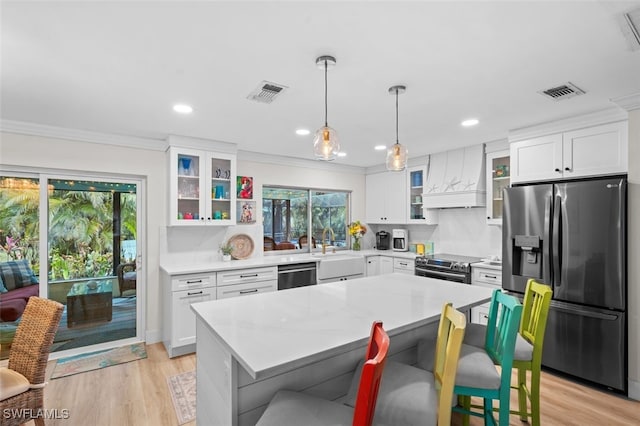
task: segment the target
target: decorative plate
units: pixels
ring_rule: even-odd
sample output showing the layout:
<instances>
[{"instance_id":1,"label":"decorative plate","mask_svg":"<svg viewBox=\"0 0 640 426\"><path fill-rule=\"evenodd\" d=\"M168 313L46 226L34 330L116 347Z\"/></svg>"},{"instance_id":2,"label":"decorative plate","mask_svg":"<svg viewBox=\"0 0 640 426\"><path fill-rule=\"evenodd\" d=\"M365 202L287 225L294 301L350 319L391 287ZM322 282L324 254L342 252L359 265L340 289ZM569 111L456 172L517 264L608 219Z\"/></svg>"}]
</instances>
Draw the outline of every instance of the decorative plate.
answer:
<instances>
[{"instance_id":1,"label":"decorative plate","mask_svg":"<svg viewBox=\"0 0 640 426\"><path fill-rule=\"evenodd\" d=\"M254 249L254 243L250 236L245 234L236 234L229 239L229 243L233 249L231 255L232 259L245 259L249 257L252 253Z\"/></svg>"}]
</instances>

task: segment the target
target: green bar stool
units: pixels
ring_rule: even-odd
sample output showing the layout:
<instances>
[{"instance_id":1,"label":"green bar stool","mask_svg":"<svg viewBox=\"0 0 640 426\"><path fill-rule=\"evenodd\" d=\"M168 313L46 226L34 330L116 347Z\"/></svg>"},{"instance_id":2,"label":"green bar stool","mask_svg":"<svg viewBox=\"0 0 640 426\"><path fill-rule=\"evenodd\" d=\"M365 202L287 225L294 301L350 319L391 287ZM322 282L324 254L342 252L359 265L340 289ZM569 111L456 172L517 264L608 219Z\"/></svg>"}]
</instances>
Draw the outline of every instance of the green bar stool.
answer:
<instances>
[{"instance_id":1,"label":"green bar stool","mask_svg":"<svg viewBox=\"0 0 640 426\"><path fill-rule=\"evenodd\" d=\"M452 410L464 414L464 424L468 425L470 415L478 416L484 418L485 425L496 424L493 414L493 400L499 400L499 425L509 425L510 386L516 338L522 312L522 306L517 299L496 289L493 293L490 306L485 343L483 348L467 345L463 345L459 359L454 391L461 403ZM473 410L471 403L471 396L480 397L484 400L481 412ZM496 370L496 365L501 366L500 371Z\"/></svg>"}]
</instances>

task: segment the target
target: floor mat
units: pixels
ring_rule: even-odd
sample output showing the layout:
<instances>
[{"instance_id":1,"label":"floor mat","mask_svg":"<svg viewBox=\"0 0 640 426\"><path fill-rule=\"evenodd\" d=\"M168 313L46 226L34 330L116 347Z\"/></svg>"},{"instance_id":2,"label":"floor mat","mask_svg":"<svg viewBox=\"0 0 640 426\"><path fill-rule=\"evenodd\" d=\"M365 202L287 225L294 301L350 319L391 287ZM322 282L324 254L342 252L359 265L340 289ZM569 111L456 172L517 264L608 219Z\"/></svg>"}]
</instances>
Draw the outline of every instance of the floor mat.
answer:
<instances>
[{"instance_id":1,"label":"floor mat","mask_svg":"<svg viewBox=\"0 0 640 426\"><path fill-rule=\"evenodd\" d=\"M196 375L195 371L191 371L168 377L167 380L179 425L195 420L196 414Z\"/></svg>"},{"instance_id":2,"label":"floor mat","mask_svg":"<svg viewBox=\"0 0 640 426\"><path fill-rule=\"evenodd\" d=\"M54 379L76 374L99 369L141 359L147 358L146 348L144 343L138 343L130 345L84 354L58 359L53 373L50 379Z\"/></svg>"}]
</instances>

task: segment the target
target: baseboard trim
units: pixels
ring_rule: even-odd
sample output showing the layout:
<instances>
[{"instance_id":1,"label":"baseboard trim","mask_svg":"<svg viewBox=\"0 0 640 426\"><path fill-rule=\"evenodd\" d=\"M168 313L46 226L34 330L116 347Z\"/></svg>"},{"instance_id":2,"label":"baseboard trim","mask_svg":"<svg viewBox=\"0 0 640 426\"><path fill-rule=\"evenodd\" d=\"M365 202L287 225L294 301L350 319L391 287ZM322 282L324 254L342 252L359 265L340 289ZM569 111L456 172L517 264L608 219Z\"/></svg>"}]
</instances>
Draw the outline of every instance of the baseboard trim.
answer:
<instances>
[{"instance_id":1,"label":"baseboard trim","mask_svg":"<svg viewBox=\"0 0 640 426\"><path fill-rule=\"evenodd\" d=\"M162 341L162 334L160 330L147 330L145 333L145 340L147 344L152 344L157 343Z\"/></svg>"}]
</instances>

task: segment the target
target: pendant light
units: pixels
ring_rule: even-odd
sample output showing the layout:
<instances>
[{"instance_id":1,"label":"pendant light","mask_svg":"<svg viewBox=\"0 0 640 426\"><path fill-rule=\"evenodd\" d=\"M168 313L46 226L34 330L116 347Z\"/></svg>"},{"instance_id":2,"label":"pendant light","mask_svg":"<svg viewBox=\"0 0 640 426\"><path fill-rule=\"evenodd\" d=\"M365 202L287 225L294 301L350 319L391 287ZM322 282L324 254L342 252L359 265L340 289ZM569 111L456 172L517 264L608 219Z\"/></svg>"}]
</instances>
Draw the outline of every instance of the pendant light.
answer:
<instances>
[{"instance_id":1,"label":"pendant light","mask_svg":"<svg viewBox=\"0 0 640 426\"><path fill-rule=\"evenodd\" d=\"M327 115L327 72L329 66L335 66L336 62L335 58L331 56L321 56L316 59L316 66L324 68L325 78L325 125L316 131L314 139L314 153L317 158L322 160L329 161L334 160L340 149L337 133L334 129L328 126Z\"/></svg>"},{"instance_id":2,"label":"pendant light","mask_svg":"<svg viewBox=\"0 0 640 426\"><path fill-rule=\"evenodd\" d=\"M407 149L399 143L398 134L398 95L406 91L406 86L399 85L389 88L389 94L395 94L396 98L396 143L387 151L386 166L387 170L392 171L402 171L405 169L407 162Z\"/></svg>"}]
</instances>

